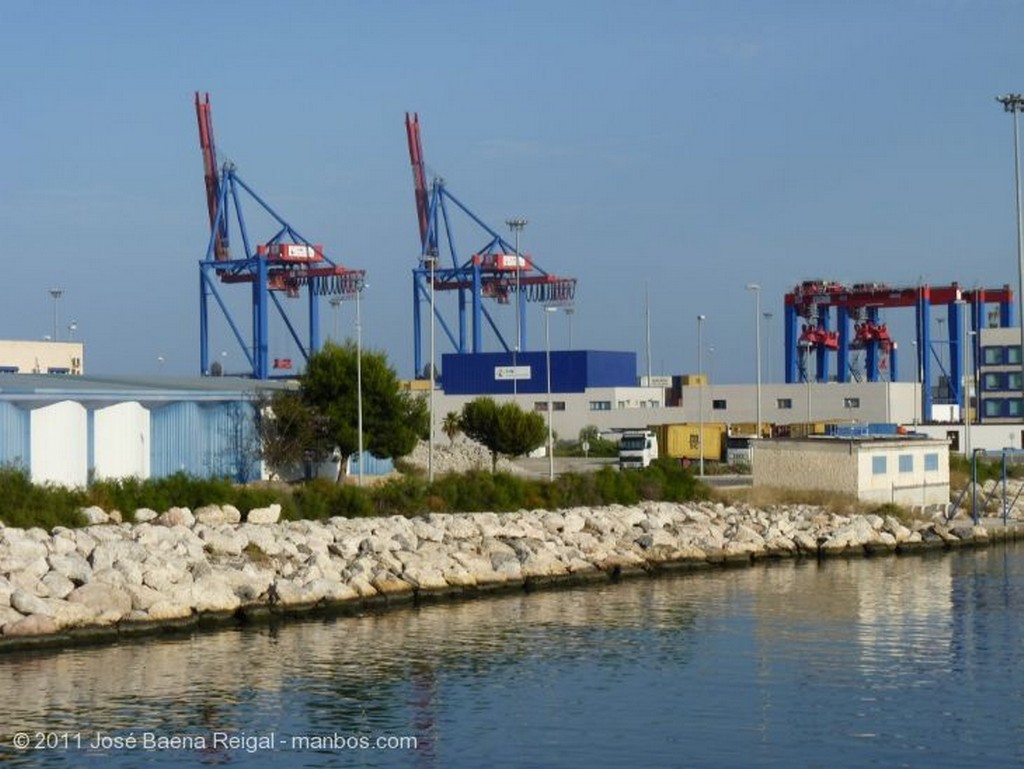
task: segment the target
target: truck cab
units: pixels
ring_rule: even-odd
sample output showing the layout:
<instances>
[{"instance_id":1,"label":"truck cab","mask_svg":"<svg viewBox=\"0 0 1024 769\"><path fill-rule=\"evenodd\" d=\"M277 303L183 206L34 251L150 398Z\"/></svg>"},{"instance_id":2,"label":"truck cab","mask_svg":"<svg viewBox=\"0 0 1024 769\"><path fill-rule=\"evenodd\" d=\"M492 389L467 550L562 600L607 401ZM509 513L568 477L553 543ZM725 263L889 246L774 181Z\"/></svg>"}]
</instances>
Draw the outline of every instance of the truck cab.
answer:
<instances>
[{"instance_id":1,"label":"truck cab","mask_svg":"<svg viewBox=\"0 0 1024 769\"><path fill-rule=\"evenodd\" d=\"M629 430L622 433L619 445L619 469L638 469L647 467L659 457L657 435L652 430Z\"/></svg>"}]
</instances>

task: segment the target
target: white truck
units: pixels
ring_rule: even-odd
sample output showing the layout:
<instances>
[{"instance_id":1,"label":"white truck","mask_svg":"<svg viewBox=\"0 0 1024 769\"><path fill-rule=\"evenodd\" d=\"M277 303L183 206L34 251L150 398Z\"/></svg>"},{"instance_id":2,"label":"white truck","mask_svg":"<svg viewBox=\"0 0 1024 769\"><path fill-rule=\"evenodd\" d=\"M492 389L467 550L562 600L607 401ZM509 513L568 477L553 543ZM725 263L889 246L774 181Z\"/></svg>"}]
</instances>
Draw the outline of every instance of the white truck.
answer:
<instances>
[{"instance_id":1,"label":"white truck","mask_svg":"<svg viewBox=\"0 0 1024 769\"><path fill-rule=\"evenodd\" d=\"M620 470L627 469L638 469L648 467L659 455L657 435L652 430L627 430L622 433L619 444L619 464Z\"/></svg>"}]
</instances>

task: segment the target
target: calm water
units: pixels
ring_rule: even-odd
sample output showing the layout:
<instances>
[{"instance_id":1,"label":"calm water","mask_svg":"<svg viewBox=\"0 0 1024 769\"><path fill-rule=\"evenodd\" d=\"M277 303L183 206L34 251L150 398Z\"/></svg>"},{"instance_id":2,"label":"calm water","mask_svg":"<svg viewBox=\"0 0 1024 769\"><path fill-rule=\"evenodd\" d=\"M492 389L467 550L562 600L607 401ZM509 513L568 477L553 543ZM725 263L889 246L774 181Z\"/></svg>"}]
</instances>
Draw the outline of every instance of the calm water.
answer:
<instances>
[{"instance_id":1,"label":"calm water","mask_svg":"<svg viewBox=\"0 0 1024 769\"><path fill-rule=\"evenodd\" d=\"M426 607L367 617L292 623L61 652L0 657L0 691L5 699L0 724L0 765L47 766L474 767L1000 767L1024 764L1024 546L933 557L787 564ZM25 733L32 747L19 752L11 743ZM418 747L389 747L411 736Z\"/></svg>"}]
</instances>

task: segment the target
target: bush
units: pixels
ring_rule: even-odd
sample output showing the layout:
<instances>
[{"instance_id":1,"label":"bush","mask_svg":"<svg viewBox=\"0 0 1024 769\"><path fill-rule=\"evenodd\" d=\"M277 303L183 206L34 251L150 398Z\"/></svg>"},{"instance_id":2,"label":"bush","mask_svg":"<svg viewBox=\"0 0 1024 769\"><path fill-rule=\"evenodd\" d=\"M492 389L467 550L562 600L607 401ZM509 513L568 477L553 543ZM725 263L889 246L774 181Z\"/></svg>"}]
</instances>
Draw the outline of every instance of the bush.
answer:
<instances>
[{"instance_id":1,"label":"bush","mask_svg":"<svg viewBox=\"0 0 1024 769\"><path fill-rule=\"evenodd\" d=\"M294 505L289 494L267 488L239 486L226 478L212 479L195 478L184 473L177 473L168 477L141 481L135 478L95 481L87 492L88 504L96 505L108 511L115 509L129 515L139 508L150 508L160 513L172 507L187 507L193 510L208 504L232 504L244 513L255 507L264 507L274 503L281 504L284 517L295 517Z\"/></svg>"},{"instance_id":2,"label":"bush","mask_svg":"<svg viewBox=\"0 0 1024 769\"><path fill-rule=\"evenodd\" d=\"M374 515L374 510L369 494L360 488L348 485L341 485L322 479L317 479L298 487L293 494L293 498L296 517L302 519L318 520L333 517L364 517Z\"/></svg>"},{"instance_id":3,"label":"bush","mask_svg":"<svg viewBox=\"0 0 1024 769\"><path fill-rule=\"evenodd\" d=\"M20 528L42 527L48 529L58 526L77 527L85 524L85 520L79 511L86 503L85 495L82 491L51 485L37 485L32 483L26 470L19 467L5 466L0 468L0 519L5 525Z\"/></svg>"}]
</instances>

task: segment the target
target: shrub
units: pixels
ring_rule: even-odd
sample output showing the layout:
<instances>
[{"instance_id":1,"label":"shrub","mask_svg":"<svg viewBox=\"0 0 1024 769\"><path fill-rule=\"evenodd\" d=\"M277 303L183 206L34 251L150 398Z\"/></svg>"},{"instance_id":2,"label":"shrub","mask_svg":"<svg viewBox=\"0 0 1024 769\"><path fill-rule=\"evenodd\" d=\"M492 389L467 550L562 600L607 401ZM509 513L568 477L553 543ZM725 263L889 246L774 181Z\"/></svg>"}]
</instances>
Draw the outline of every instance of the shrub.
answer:
<instances>
[{"instance_id":1,"label":"shrub","mask_svg":"<svg viewBox=\"0 0 1024 769\"><path fill-rule=\"evenodd\" d=\"M58 526L78 527L85 524L85 520L79 511L87 502L84 492L53 485L37 485L32 483L26 469L12 466L0 467L0 518L6 526L22 528L41 527L49 529Z\"/></svg>"}]
</instances>

